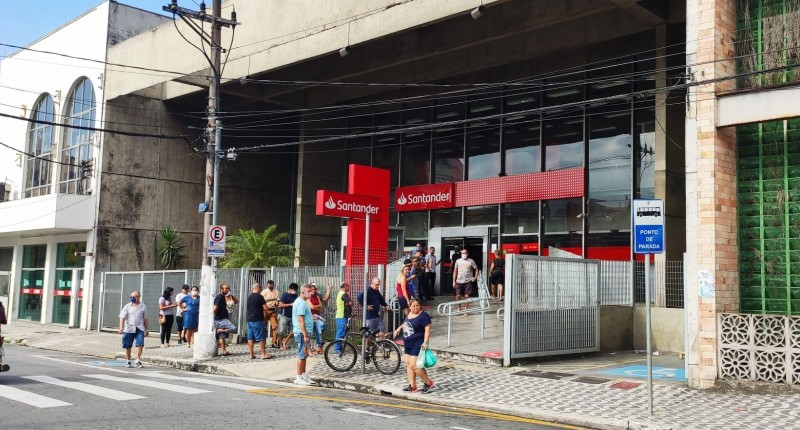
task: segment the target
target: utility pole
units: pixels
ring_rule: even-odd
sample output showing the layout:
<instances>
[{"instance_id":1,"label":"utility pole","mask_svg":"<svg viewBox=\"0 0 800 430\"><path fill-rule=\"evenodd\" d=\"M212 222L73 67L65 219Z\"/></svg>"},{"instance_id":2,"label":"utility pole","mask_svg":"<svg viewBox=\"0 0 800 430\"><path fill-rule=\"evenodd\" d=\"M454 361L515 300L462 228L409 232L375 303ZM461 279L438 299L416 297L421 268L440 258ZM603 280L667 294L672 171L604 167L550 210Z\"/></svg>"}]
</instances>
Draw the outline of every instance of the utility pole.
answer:
<instances>
[{"instance_id":1,"label":"utility pole","mask_svg":"<svg viewBox=\"0 0 800 430\"><path fill-rule=\"evenodd\" d=\"M214 336L213 316L211 312L213 299L216 288L216 258L208 255L209 233L211 225L217 225L220 208L219 201L219 171L221 155L222 124L218 116L221 96L221 55L223 51L221 43L221 27L234 27L238 24L235 9L231 14L231 20L221 18L222 0L213 0L211 15L206 14L206 2L200 2L200 11L194 11L178 6L177 0L172 0L163 10L178 16L206 43L211 47L210 57L201 49L211 68L208 102L208 121L206 145L205 199L206 204L210 203L211 213L204 212L203 253L203 269L200 296L201 300L198 336L193 353L194 358L207 358L216 356L216 344ZM195 21L212 24L210 38L202 26L198 26Z\"/></svg>"}]
</instances>

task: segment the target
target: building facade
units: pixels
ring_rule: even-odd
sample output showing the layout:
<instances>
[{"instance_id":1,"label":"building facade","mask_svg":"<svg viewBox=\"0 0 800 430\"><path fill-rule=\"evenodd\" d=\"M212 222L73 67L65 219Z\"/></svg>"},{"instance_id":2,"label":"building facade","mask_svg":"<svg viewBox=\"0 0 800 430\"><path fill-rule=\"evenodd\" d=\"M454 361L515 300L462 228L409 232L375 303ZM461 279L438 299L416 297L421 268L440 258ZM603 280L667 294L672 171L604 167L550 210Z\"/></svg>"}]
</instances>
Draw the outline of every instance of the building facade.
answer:
<instances>
[{"instance_id":1,"label":"building facade","mask_svg":"<svg viewBox=\"0 0 800 430\"><path fill-rule=\"evenodd\" d=\"M99 171L97 165L103 134L94 129L103 129L104 115L103 92L106 54L109 47L124 39L163 23L164 17L109 1L101 4L0 61L0 144L0 287L0 297L12 318L89 328L91 291L95 266L91 257L96 231Z\"/></svg>"}]
</instances>

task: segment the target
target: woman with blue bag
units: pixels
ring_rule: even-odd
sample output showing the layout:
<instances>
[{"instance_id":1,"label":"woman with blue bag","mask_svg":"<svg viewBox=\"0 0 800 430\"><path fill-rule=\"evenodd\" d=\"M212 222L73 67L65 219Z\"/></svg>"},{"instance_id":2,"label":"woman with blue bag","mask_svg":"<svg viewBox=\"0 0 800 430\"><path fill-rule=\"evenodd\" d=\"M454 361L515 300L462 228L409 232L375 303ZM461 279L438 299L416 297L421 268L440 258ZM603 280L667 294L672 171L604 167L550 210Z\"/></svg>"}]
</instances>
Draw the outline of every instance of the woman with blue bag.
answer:
<instances>
[{"instance_id":1,"label":"woman with blue bag","mask_svg":"<svg viewBox=\"0 0 800 430\"><path fill-rule=\"evenodd\" d=\"M423 357L426 353L433 354L428 350L428 342L430 337L432 320L428 314L422 310L419 302L412 298L409 304L410 311L403 323L394 331L394 337L397 337L401 330L403 331L405 359L407 367L407 374L409 385L402 390L408 392L418 392L427 393L436 387L434 381L429 378L424 366L418 366L417 361L418 357ZM417 375L421 378L424 384L422 389L418 390L416 382ZM435 362L435 355L431 364L427 366L428 363L423 363L428 367L432 366Z\"/></svg>"}]
</instances>

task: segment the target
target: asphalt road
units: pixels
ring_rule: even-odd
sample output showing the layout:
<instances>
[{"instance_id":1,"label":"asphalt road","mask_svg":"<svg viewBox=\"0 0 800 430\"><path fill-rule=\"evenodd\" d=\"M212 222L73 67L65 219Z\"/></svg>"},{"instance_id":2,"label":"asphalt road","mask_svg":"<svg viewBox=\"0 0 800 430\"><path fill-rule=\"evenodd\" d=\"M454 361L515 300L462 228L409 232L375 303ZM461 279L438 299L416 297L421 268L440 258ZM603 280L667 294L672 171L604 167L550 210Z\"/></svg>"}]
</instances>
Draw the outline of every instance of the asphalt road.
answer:
<instances>
[{"instance_id":1,"label":"asphalt road","mask_svg":"<svg viewBox=\"0 0 800 430\"><path fill-rule=\"evenodd\" d=\"M220 376L149 366L142 369L126 369L121 362L11 345L5 345L5 362L11 366L11 371L0 374L0 429L126 429L135 428L158 429L234 429L254 426L258 428L334 429L342 428L479 430L576 428L550 424L534 420L459 408L449 408L389 397L367 395L348 391L311 387L298 387L288 383Z\"/></svg>"}]
</instances>

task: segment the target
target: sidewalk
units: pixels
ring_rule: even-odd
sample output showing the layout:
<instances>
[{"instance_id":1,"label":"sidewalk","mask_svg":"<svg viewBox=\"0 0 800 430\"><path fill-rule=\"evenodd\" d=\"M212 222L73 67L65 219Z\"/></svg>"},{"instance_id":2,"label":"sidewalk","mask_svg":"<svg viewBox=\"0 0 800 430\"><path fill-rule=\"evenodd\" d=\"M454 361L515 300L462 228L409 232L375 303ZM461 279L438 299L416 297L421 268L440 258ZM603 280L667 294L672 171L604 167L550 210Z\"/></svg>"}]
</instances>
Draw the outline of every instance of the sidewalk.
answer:
<instances>
[{"instance_id":1,"label":"sidewalk","mask_svg":"<svg viewBox=\"0 0 800 430\"><path fill-rule=\"evenodd\" d=\"M571 360L505 368L444 358L429 372L439 388L428 394L407 394L400 390L406 383L403 368L394 376L381 375L371 364L363 376L360 372L360 362L351 372L337 373L329 369L321 358L311 358L310 376L325 386L407 398L453 407L465 407L592 428L613 429L689 429L800 428L800 394L747 394L691 390L684 384L669 382L654 383L655 417L649 418L646 411L646 387L642 379L629 379L587 374L578 368L584 367L601 368L605 364L638 358L629 354L616 356L607 355L596 360L593 366L576 366ZM182 344L162 349L156 337L147 338L143 361L147 363L205 372L274 380L287 380L293 377L295 362L291 351L270 350L277 358L272 360L249 360L246 345L230 345L231 356L198 361L193 359L191 350ZM121 357L120 336L114 333L100 333L15 321L12 325L3 327L3 334L15 343L41 349L74 353L110 359ZM13 353L6 358L13 370Z\"/></svg>"}]
</instances>

